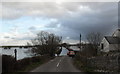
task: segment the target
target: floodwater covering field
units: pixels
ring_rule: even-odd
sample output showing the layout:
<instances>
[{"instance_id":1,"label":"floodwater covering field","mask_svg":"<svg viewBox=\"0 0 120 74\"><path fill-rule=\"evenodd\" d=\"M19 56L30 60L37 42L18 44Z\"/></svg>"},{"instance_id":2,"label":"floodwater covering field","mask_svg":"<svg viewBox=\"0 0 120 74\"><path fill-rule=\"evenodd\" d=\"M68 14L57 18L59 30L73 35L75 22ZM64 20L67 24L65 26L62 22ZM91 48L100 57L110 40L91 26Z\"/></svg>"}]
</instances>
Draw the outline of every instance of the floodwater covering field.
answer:
<instances>
[{"instance_id":1,"label":"floodwater covering field","mask_svg":"<svg viewBox=\"0 0 120 74\"><path fill-rule=\"evenodd\" d=\"M2 55L6 54L4 55L10 55L15 56L14 50L16 49L17 51L17 60L22 59L26 57L30 57L31 56L25 53L28 49L26 48L15 48L7 49L1 48L2 50Z\"/></svg>"},{"instance_id":2,"label":"floodwater covering field","mask_svg":"<svg viewBox=\"0 0 120 74\"><path fill-rule=\"evenodd\" d=\"M28 50L28 48L14 48L8 49L0 48L0 50L2 54L3 56L3 54L8 55L16 56L15 55L14 50L16 49L17 51L17 60L19 60L27 57L31 57L28 53L24 53ZM61 54L59 55L66 55L68 51L67 50L63 48Z\"/></svg>"}]
</instances>

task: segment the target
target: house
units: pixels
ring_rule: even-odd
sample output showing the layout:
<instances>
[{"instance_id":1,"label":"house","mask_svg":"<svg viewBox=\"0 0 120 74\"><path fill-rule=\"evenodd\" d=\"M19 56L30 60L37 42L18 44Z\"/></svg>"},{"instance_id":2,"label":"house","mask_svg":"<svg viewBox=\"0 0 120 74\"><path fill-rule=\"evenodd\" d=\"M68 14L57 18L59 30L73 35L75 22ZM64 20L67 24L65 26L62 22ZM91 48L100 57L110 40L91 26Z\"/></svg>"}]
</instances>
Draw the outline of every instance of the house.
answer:
<instances>
[{"instance_id":1,"label":"house","mask_svg":"<svg viewBox=\"0 0 120 74\"><path fill-rule=\"evenodd\" d=\"M112 36L117 37L119 37L120 39L120 29L117 29L113 34Z\"/></svg>"},{"instance_id":2,"label":"house","mask_svg":"<svg viewBox=\"0 0 120 74\"><path fill-rule=\"evenodd\" d=\"M104 37L101 43L101 46L100 46L103 52L107 52L112 51L120 50L120 29L118 29L111 35L113 36L104 36Z\"/></svg>"}]
</instances>

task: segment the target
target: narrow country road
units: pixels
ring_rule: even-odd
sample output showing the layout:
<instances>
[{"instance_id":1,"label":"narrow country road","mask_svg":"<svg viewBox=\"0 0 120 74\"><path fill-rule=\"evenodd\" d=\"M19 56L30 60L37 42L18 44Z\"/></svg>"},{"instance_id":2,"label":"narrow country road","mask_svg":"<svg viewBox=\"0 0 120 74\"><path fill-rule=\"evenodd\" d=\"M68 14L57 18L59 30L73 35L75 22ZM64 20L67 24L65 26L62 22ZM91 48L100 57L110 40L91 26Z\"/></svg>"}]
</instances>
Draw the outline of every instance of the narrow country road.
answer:
<instances>
[{"instance_id":1,"label":"narrow country road","mask_svg":"<svg viewBox=\"0 0 120 74\"><path fill-rule=\"evenodd\" d=\"M72 58L67 56L63 56L61 57L56 57L55 59L51 60L47 63L42 65L41 66L36 68L37 69L35 69L30 72L81 72L73 66L72 62Z\"/></svg>"}]
</instances>

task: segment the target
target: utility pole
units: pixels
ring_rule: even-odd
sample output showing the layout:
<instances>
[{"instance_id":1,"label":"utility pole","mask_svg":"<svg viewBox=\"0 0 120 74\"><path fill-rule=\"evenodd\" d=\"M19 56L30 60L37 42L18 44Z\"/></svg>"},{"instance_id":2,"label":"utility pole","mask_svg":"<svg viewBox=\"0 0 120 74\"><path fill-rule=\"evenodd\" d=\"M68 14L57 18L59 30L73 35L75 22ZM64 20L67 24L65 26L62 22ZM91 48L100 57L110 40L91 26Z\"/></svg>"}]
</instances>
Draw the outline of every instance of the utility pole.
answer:
<instances>
[{"instance_id":1,"label":"utility pole","mask_svg":"<svg viewBox=\"0 0 120 74\"><path fill-rule=\"evenodd\" d=\"M81 49L81 33L80 35L80 51Z\"/></svg>"}]
</instances>

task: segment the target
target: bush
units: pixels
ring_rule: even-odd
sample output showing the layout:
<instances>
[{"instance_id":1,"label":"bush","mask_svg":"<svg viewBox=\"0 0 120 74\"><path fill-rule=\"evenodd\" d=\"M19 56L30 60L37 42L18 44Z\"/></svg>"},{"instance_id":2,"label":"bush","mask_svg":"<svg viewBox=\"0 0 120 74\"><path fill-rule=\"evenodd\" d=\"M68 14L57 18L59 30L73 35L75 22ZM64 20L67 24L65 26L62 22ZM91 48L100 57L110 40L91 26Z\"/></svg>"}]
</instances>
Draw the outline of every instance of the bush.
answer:
<instances>
[{"instance_id":1,"label":"bush","mask_svg":"<svg viewBox=\"0 0 120 74\"><path fill-rule=\"evenodd\" d=\"M22 71L26 70L27 67L40 63L38 64L41 64L51 59L51 58L46 55L47 56L37 56L29 58L26 58L19 60L16 61L14 57L9 55L2 55L2 71L3 73L10 72L15 72Z\"/></svg>"},{"instance_id":2,"label":"bush","mask_svg":"<svg viewBox=\"0 0 120 74\"><path fill-rule=\"evenodd\" d=\"M16 61L15 60L13 56L7 55L2 55L2 72L14 72L15 68Z\"/></svg>"},{"instance_id":3,"label":"bush","mask_svg":"<svg viewBox=\"0 0 120 74\"><path fill-rule=\"evenodd\" d=\"M31 59L29 58L25 58L21 60L18 60L17 63L17 70L19 70L23 69L27 66L31 64Z\"/></svg>"},{"instance_id":4,"label":"bush","mask_svg":"<svg viewBox=\"0 0 120 74\"><path fill-rule=\"evenodd\" d=\"M42 61L41 57L37 56L38 57L33 57L31 58L33 63L35 62L39 62Z\"/></svg>"},{"instance_id":5,"label":"bush","mask_svg":"<svg viewBox=\"0 0 120 74\"><path fill-rule=\"evenodd\" d=\"M88 64L88 56L85 55L84 57L83 54L79 53L77 53L74 59L74 63L77 68L83 71L88 72L93 72L93 67L92 69L89 65L91 64Z\"/></svg>"}]
</instances>

